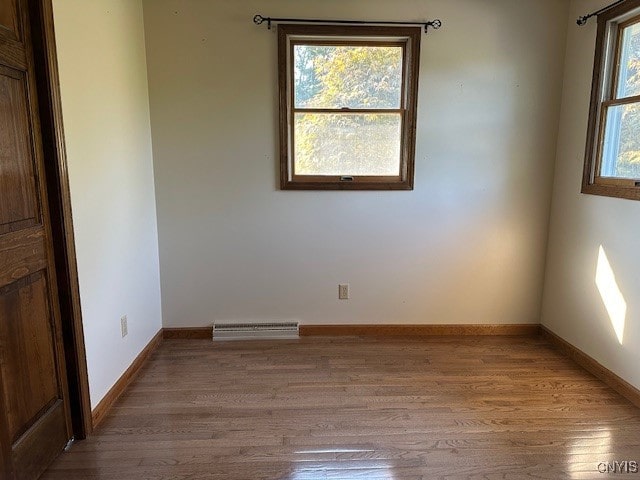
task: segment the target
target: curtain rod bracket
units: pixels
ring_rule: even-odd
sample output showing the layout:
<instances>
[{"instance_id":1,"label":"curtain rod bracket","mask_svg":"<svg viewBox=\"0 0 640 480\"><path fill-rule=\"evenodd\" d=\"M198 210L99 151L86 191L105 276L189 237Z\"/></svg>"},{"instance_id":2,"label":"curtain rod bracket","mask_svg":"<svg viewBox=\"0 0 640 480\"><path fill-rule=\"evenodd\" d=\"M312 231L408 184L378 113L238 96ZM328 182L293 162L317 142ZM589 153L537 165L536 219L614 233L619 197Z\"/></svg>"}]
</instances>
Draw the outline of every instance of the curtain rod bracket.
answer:
<instances>
[{"instance_id":1,"label":"curtain rod bracket","mask_svg":"<svg viewBox=\"0 0 640 480\"><path fill-rule=\"evenodd\" d=\"M424 22L382 21L370 21L348 20L328 20L310 19L288 18L279 18L265 17L257 13L253 18L253 24L260 25L266 22L269 30L272 28L272 23L303 23L339 24L360 25L423 25L425 33L428 33L429 28L436 30L442 27L442 21L438 19Z\"/></svg>"}]
</instances>

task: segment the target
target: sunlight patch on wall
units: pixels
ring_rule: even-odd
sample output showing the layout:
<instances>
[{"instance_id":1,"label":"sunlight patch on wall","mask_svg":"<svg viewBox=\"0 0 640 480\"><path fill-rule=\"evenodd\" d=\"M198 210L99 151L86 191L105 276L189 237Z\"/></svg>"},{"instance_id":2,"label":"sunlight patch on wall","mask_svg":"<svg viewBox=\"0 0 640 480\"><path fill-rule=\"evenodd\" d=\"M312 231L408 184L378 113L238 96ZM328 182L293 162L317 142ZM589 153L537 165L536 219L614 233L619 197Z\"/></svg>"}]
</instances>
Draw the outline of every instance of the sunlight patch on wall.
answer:
<instances>
[{"instance_id":1,"label":"sunlight patch on wall","mask_svg":"<svg viewBox=\"0 0 640 480\"><path fill-rule=\"evenodd\" d=\"M618 285L615 276L603 247L600 244L595 281L601 297L609 316L610 320L619 342L622 346L623 341L626 317L627 305Z\"/></svg>"}]
</instances>

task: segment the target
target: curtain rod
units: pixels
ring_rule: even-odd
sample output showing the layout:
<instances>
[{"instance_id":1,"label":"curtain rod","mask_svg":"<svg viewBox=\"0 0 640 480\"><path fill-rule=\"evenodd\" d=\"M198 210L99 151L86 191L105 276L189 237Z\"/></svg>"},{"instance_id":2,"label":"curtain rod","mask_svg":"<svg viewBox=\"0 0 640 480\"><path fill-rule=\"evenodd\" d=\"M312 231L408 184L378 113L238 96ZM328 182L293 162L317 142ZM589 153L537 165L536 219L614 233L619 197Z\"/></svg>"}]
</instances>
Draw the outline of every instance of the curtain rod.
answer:
<instances>
[{"instance_id":1,"label":"curtain rod","mask_svg":"<svg viewBox=\"0 0 640 480\"><path fill-rule=\"evenodd\" d=\"M254 16L253 21L256 25L260 25L266 22L269 30L272 24L281 23L303 23L339 24L360 25L417 25L424 26L425 33L428 33L429 26L435 30L439 29L442 25L442 23L439 19L423 22L393 21L372 21L350 20L331 20L311 19L289 18L281 18L265 17L259 14Z\"/></svg>"},{"instance_id":2,"label":"curtain rod","mask_svg":"<svg viewBox=\"0 0 640 480\"><path fill-rule=\"evenodd\" d=\"M577 25L582 26L586 24L590 18L601 14L621 4L627 0L619 0L609 5L587 15L581 16L577 19Z\"/></svg>"}]
</instances>

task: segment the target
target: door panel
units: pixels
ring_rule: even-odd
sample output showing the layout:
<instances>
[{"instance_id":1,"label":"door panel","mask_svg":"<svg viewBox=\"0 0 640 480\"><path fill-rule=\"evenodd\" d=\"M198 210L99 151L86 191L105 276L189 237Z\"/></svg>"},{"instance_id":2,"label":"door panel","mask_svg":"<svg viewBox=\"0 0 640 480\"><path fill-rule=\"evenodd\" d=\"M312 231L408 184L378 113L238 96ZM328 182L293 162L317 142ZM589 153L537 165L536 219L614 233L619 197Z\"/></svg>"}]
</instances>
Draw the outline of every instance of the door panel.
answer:
<instances>
[{"instance_id":1,"label":"door panel","mask_svg":"<svg viewBox=\"0 0 640 480\"><path fill-rule=\"evenodd\" d=\"M69 438L64 433L67 427L66 412L63 401L59 400L53 404L21 438L12 448L11 456L14 467L14 480L33 480L39 477L61 451Z\"/></svg>"},{"instance_id":2,"label":"door panel","mask_svg":"<svg viewBox=\"0 0 640 480\"><path fill-rule=\"evenodd\" d=\"M32 55L29 34L26 0L0 0L0 479L5 480L35 480L62 450L71 435L71 430L65 368L49 215L44 174L45 170L40 134Z\"/></svg>"},{"instance_id":3,"label":"door panel","mask_svg":"<svg viewBox=\"0 0 640 480\"><path fill-rule=\"evenodd\" d=\"M26 82L24 73L15 70L0 66L0 163L2 170L0 177L0 234L36 224L38 214L37 209L33 159L31 148L27 103Z\"/></svg>"},{"instance_id":4,"label":"door panel","mask_svg":"<svg viewBox=\"0 0 640 480\"><path fill-rule=\"evenodd\" d=\"M56 379L57 378L53 345L54 336L51 327L51 319L47 301L48 295L45 278L41 271L0 290L0 338L7 339L3 349L2 384L7 412L7 422L10 439L14 442L30 427L34 424L38 414L47 409L58 399L59 388Z\"/></svg>"},{"instance_id":5,"label":"door panel","mask_svg":"<svg viewBox=\"0 0 640 480\"><path fill-rule=\"evenodd\" d=\"M34 227L7 234L1 236L0 243L0 264L2 267L0 270L0 289L18 279L19 279L43 269L47 267L44 231L41 227Z\"/></svg>"},{"instance_id":6,"label":"door panel","mask_svg":"<svg viewBox=\"0 0 640 480\"><path fill-rule=\"evenodd\" d=\"M5 34L11 36L15 39L19 38L18 37L17 23L16 20L17 20L15 0L2 0L0 3L0 29L6 30Z\"/></svg>"}]
</instances>

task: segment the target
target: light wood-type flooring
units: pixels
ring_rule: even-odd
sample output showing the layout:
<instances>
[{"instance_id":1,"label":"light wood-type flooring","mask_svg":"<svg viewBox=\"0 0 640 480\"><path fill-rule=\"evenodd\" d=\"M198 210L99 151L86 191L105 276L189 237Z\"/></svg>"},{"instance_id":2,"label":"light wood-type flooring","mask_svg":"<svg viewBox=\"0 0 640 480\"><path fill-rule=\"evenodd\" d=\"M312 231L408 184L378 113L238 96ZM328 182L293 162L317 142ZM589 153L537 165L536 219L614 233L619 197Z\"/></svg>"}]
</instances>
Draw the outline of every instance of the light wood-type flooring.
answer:
<instances>
[{"instance_id":1,"label":"light wood-type flooring","mask_svg":"<svg viewBox=\"0 0 640 480\"><path fill-rule=\"evenodd\" d=\"M521 479L575 479L640 478L640 474L608 475L597 472L600 462L640 461L640 410L537 337L454 337L410 338L306 337L295 341L214 342L199 340L173 340L164 342L94 435L63 454L42 478L46 480L201 480L314 480Z\"/></svg>"}]
</instances>

